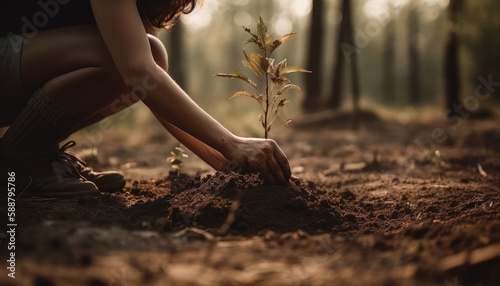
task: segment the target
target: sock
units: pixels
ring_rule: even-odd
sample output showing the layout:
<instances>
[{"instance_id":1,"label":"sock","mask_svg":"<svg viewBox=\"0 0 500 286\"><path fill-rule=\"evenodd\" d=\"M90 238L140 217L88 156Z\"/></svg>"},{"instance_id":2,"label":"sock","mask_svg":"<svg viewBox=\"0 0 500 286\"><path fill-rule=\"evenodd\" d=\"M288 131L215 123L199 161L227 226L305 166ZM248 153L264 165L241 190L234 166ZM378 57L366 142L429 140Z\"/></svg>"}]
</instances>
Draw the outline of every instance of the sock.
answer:
<instances>
[{"instance_id":1,"label":"sock","mask_svg":"<svg viewBox=\"0 0 500 286\"><path fill-rule=\"evenodd\" d=\"M58 143L61 136L71 130L77 125L91 116L81 115L68 110L55 102L40 88L34 94L6 132L0 144L0 153L4 156L12 158L21 157L29 157L51 153L58 147Z\"/></svg>"},{"instance_id":2,"label":"sock","mask_svg":"<svg viewBox=\"0 0 500 286\"><path fill-rule=\"evenodd\" d=\"M67 132L63 134L59 137L58 142L63 142L61 141L65 140L74 133L87 127L101 121L102 120L107 117L104 117L98 114L96 114L81 122L76 125L70 130Z\"/></svg>"}]
</instances>

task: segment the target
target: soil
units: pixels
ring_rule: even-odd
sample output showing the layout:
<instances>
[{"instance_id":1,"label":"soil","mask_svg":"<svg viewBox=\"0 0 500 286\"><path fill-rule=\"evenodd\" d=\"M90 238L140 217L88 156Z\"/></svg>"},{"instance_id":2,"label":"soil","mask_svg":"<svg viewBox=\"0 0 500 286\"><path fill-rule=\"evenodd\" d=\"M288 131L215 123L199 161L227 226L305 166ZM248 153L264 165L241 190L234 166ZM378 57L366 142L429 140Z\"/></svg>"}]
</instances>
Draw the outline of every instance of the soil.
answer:
<instances>
[{"instance_id":1,"label":"soil","mask_svg":"<svg viewBox=\"0 0 500 286\"><path fill-rule=\"evenodd\" d=\"M360 130L340 129L336 118L323 122L311 122L277 134L276 139L289 157L294 175L288 185L277 186L264 183L257 174L214 173L190 155L181 174L170 173L165 162L165 148L152 144L129 153L104 147L91 163L100 168L121 169L129 179L124 191L92 197L65 199L19 199L16 205L16 279L8 278L6 270L7 238L5 230L0 233L2 262L0 285L354 285L498 285L500 277L500 132L498 119L464 120L459 127L440 124L407 124L383 122L376 118L363 121Z\"/></svg>"}]
</instances>

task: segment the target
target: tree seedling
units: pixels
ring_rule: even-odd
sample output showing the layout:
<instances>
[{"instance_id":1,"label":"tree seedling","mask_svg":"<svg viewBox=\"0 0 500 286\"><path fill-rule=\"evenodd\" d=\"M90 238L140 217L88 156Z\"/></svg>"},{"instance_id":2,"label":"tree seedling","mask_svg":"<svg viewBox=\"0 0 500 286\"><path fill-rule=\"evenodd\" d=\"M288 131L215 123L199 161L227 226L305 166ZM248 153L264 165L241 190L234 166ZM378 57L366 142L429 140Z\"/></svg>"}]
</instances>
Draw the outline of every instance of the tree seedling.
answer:
<instances>
[{"instance_id":1,"label":"tree seedling","mask_svg":"<svg viewBox=\"0 0 500 286\"><path fill-rule=\"evenodd\" d=\"M252 43L259 47L260 52L247 52L243 49L244 58L241 63L260 79L260 85L254 82L242 72L235 70L231 73L216 73L215 76L223 77L233 79L239 79L247 83L253 88L254 92L243 90L235 93L228 99L231 99L242 96L254 98L260 105L262 113L258 116L264 130L264 136L267 140L270 131L280 109L290 101L286 98L281 98L284 94L293 89L300 90L299 86L291 82L285 75L292 73L300 72L311 73L307 70L296 66L288 66L286 58L275 65L275 59L270 57L275 50L296 34L295 32L289 33L274 41L268 33L268 29L261 16L257 24L257 34L252 33L250 29L246 27L242 27L251 37L247 40L245 44ZM292 121L287 117L284 122L285 127Z\"/></svg>"},{"instance_id":2,"label":"tree seedling","mask_svg":"<svg viewBox=\"0 0 500 286\"><path fill-rule=\"evenodd\" d=\"M167 157L167 162L170 163L171 167L169 173L173 175L179 175L184 162L183 163L183 158L187 158L189 156L185 153L185 149L180 146L176 146L170 153L170 155L171 156Z\"/></svg>"}]
</instances>

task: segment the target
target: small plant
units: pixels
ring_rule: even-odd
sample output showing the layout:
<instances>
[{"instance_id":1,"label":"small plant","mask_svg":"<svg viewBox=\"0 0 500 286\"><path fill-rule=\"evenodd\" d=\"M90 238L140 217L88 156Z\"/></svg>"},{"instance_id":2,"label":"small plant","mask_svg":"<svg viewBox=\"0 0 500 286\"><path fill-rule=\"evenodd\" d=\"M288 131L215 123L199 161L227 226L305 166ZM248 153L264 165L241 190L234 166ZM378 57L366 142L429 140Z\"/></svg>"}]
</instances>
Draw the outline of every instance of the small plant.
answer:
<instances>
[{"instance_id":1,"label":"small plant","mask_svg":"<svg viewBox=\"0 0 500 286\"><path fill-rule=\"evenodd\" d=\"M242 96L250 97L257 100L261 108L262 112L258 117L264 129L264 137L267 139L272 126L278 114L278 111L286 104L290 102L287 98L279 98L292 89L300 90L300 87L292 83L285 75L297 72L304 72L309 73L310 71L294 66L288 66L286 58L275 65L275 59L270 57L273 52L295 34L295 32L289 33L276 40L272 40L271 36L268 33L268 29L261 16L257 24L257 34L252 33L250 29L246 27L242 28L251 36L245 44L250 43L254 43L260 49L260 53L254 52L248 53L243 49L244 58L242 62L253 74L259 78L261 82L260 86L243 73L236 70L229 74L225 73L217 73L216 76L234 79L239 79L247 83L254 88L257 92L239 91L233 94L230 99ZM292 121L288 117L284 122L285 127Z\"/></svg>"},{"instance_id":2,"label":"small plant","mask_svg":"<svg viewBox=\"0 0 500 286\"><path fill-rule=\"evenodd\" d=\"M179 175L183 164L184 163L183 158L187 158L189 156L185 153L185 149L181 146L177 146L170 152L170 156L168 158L167 156L167 161L171 166L171 170L168 172L171 174Z\"/></svg>"}]
</instances>

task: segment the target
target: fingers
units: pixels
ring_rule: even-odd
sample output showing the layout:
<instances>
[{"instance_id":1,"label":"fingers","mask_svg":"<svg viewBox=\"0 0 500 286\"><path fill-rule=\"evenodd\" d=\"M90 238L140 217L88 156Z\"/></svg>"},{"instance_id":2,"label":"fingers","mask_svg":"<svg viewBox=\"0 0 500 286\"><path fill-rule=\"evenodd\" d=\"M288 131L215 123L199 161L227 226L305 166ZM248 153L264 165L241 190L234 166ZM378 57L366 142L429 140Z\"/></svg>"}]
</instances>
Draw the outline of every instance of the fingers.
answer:
<instances>
[{"instance_id":1,"label":"fingers","mask_svg":"<svg viewBox=\"0 0 500 286\"><path fill-rule=\"evenodd\" d=\"M284 182L286 182L290 179L291 175L291 170L288 159L287 158L285 154L284 154L278 146L275 150L274 155L274 157L277 163L278 162L281 171L282 176L283 174Z\"/></svg>"},{"instance_id":2,"label":"fingers","mask_svg":"<svg viewBox=\"0 0 500 286\"><path fill-rule=\"evenodd\" d=\"M266 161L267 169L267 173L269 178L268 181L273 184L281 183L285 180L280 168L274 159L275 158L270 158Z\"/></svg>"},{"instance_id":3,"label":"fingers","mask_svg":"<svg viewBox=\"0 0 500 286\"><path fill-rule=\"evenodd\" d=\"M291 174L290 168L288 160L285 155L275 142L271 140L272 148L273 149L271 154L266 161L267 168L269 173L268 177L272 176L272 180L268 180L272 183L286 184L290 178Z\"/></svg>"},{"instance_id":4,"label":"fingers","mask_svg":"<svg viewBox=\"0 0 500 286\"><path fill-rule=\"evenodd\" d=\"M258 160L254 158L256 160L249 160L248 171L258 172L266 182L273 184L277 184L279 181L279 176L280 169L272 156L267 156L262 159Z\"/></svg>"},{"instance_id":5,"label":"fingers","mask_svg":"<svg viewBox=\"0 0 500 286\"><path fill-rule=\"evenodd\" d=\"M287 158L274 140L262 139L248 139L246 147L239 150L245 150L243 153L244 162L240 162L244 170L248 172L256 172L260 173L264 180L272 184L285 184L289 181L291 174L289 163Z\"/></svg>"}]
</instances>

